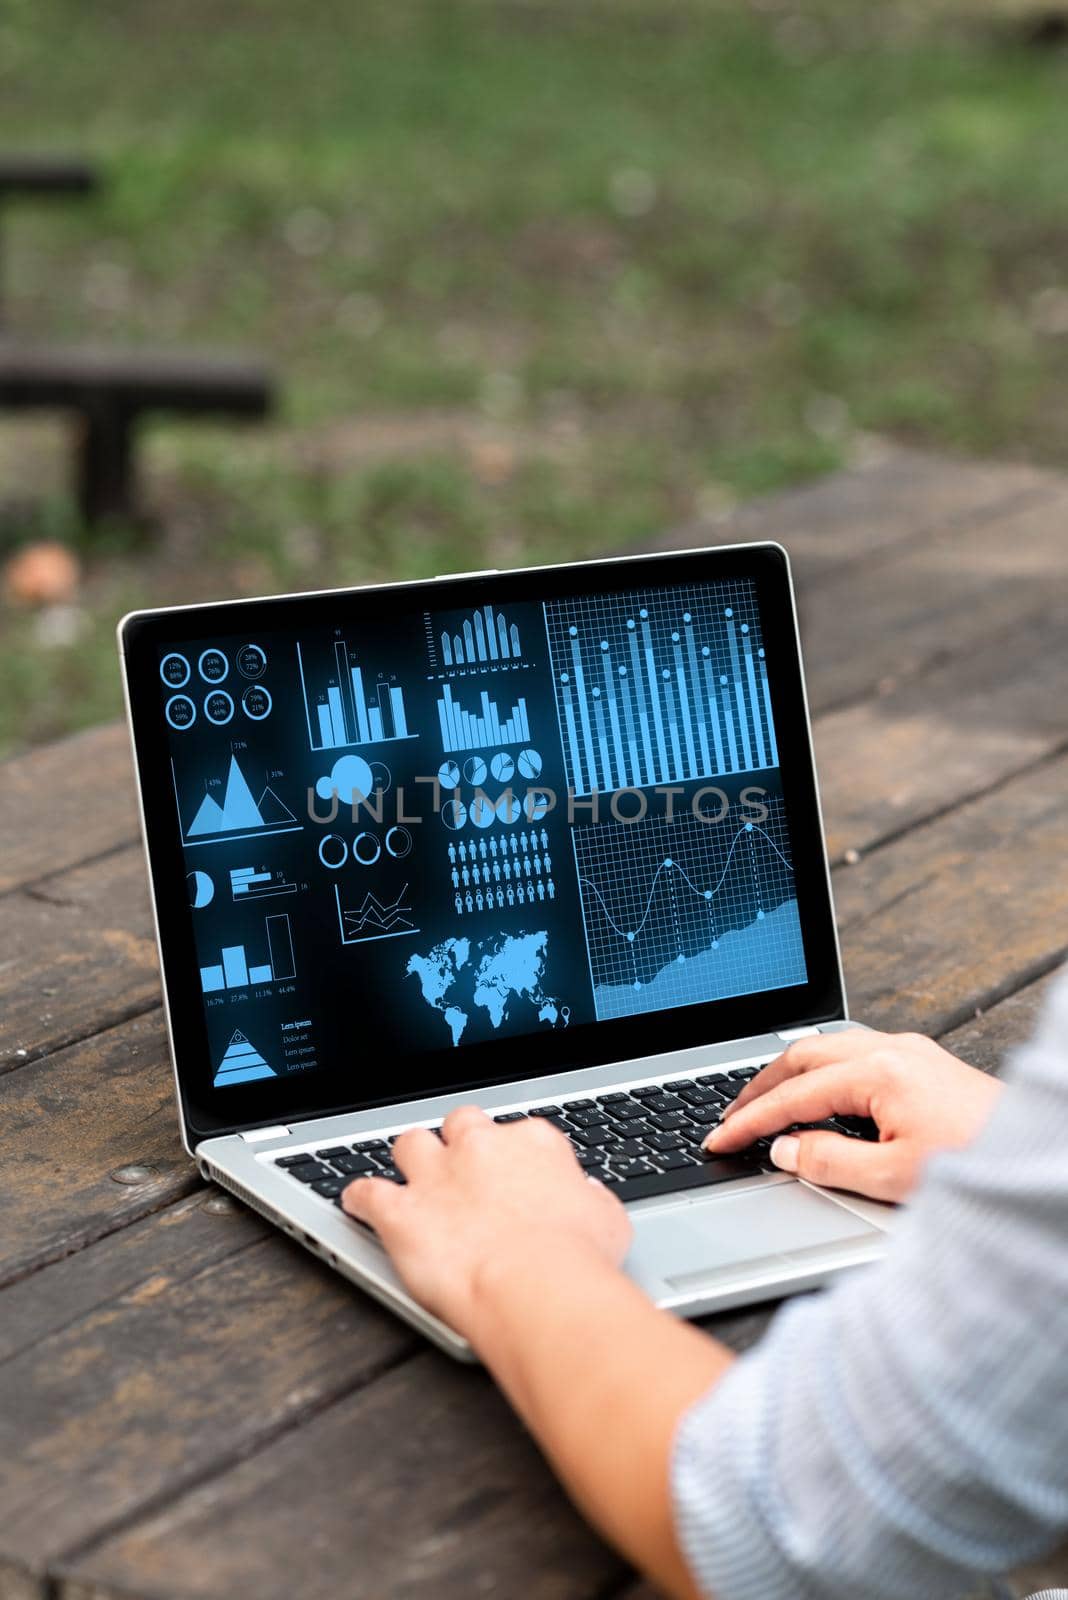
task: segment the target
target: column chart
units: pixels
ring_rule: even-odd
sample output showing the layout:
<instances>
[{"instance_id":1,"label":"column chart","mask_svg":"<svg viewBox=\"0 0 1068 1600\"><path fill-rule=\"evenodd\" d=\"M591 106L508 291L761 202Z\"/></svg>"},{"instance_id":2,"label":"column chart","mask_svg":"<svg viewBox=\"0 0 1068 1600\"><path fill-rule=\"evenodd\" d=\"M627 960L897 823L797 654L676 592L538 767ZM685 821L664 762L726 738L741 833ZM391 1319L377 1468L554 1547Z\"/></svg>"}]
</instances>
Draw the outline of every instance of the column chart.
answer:
<instances>
[{"instance_id":1,"label":"column chart","mask_svg":"<svg viewBox=\"0 0 1068 1600\"><path fill-rule=\"evenodd\" d=\"M559 721L571 788L580 795L742 773L777 766L778 756L764 646L752 581L739 580L726 583L580 598L545 604Z\"/></svg>"}]
</instances>

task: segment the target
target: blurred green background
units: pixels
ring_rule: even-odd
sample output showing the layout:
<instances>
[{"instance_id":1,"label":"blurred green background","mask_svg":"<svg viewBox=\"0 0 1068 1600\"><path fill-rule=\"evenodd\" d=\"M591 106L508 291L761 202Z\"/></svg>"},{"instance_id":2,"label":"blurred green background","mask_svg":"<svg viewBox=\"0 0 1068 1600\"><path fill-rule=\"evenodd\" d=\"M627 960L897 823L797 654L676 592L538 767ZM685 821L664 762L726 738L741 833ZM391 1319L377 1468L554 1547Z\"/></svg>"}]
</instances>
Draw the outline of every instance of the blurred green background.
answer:
<instances>
[{"instance_id":1,"label":"blurred green background","mask_svg":"<svg viewBox=\"0 0 1068 1600\"><path fill-rule=\"evenodd\" d=\"M988 7L727 0L345 0L0 0L0 151L67 150L98 159L108 182L97 199L12 206L2 220L7 331L26 337L253 347L269 355L283 377L283 413L267 428L151 423L142 442L147 528L79 529L68 498L69 426L0 414L0 560L37 539L67 541L82 564L77 593L43 609L0 600L0 752L54 736L118 711L113 622L129 606L575 557L640 543L655 530L860 460L892 439L944 451L1064 461L1068 451L1068 53L1037 47Z\"/></svg>"}]
</instances>

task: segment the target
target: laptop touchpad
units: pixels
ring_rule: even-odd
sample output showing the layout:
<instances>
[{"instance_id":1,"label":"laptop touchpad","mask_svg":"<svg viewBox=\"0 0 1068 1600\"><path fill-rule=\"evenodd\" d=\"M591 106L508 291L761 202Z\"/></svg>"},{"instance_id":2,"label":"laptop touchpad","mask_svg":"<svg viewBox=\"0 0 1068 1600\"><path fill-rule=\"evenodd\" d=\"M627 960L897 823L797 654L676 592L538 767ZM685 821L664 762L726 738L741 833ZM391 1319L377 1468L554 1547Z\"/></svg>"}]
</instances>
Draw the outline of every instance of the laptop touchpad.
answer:
<instances>
[{"instance_id":1,"label":"laptop touchpad","mask_svg":"<svg viewBox=\"0 0 1068 1600\"><path fill-rule=\"evenodd\" d=\"M700 1294L734 1278L744 1269L795 1269L806 1262L833 1261L852 1255L863 1256L865 1244L875 1245L886 1238L881 1230L830 1199L799 1184L791 1183L727 1194L712 1195L692 1203L634 1213L635 1240L626 1262L626 1271L652 1295Z\"/></svg>"}]
</instances>

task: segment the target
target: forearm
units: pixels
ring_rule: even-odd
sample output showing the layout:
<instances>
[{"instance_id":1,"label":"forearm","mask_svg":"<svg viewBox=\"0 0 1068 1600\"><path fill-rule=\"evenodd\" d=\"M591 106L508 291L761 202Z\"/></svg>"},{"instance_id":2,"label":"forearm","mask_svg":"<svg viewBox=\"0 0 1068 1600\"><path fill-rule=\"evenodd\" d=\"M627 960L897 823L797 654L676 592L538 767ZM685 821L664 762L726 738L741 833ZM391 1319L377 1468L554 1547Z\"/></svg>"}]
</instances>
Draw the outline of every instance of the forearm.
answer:
<instances>
[{"instance_id":1,"label":"forearm","mask_svg":"<svg viewBox=\"0 0 1068 1600\"><path fill-rule=\"evenodd\" d=\"M624 1274L590 1254L561 1255L558 1244L534 1242L508 1259L496 1261L480 1278L474 1338L480 1354L532 1432L582 1511L623 1553L669 1595L690 1600L697 1592L684 1564L675 1535L670 1486L671 1446L683 1411L721 1377L733 1359L729 1350L653 1306Z\"/></svg>"}]
</instances>

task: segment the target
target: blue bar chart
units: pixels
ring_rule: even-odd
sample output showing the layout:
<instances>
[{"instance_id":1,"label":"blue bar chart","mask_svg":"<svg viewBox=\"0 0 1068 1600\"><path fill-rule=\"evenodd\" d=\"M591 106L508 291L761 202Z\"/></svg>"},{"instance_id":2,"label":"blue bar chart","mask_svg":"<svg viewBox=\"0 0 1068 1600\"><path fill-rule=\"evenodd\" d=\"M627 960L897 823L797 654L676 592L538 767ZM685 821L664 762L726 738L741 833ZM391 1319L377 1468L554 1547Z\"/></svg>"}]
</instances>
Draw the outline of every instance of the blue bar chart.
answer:
<instances>
[{"instance_id":1,"label":"blue bar chart","mask_svg":"<svg viewBox=\"0 0 1068 1600\"><path fill-rule=\"evenodd\" d=\"M283 981L295 977L295 962L289 917L285 913L265 918L265 937L269 959L259 963L250 963L245 944L222 947L220 961L199 968L203 993L208 994Z\"/></svg>"},{"instance_id":2,"label":"blue bar chart","mask_svg":"<svg viewBox=\"0 0 1068 1600\"><path fill-rule=\"evenodd\" d=\"M232 897L235 902L243 899L265 898L296 893L297 885L284 879L268 869L257 870L253 867L240 867L230 869Z\"/></svg>"},{"instance_id":3,"label":"blue bar chart","mask_svg":"<svg viewBox=\"0 0 1068 1600\"><path fill-rule=\"evenodd\" d=\"M443 751L447 753L480 750L492 745L496 746L525 743L530 737L526 700L523 696L518 697L506 718L502 718L496 701L485 691L481 692L478 711L467 710L453 697L450 687L446 684L437 703Z\"/></svg>"},{"instance_id":4,"label":"blue bar chart","mask_svg":"<svg viewBox=\"0 0 1068 1600\"><path fill-rule=\"evenodd\" d=\"M309 744L314 751L378 743L415 737L408 729L403 691L399 686L379 680L375 684L365 683L363 668L344 640L335 640L330 660L319 664L321 674L318 685L309 682L312 676L311 669L307 671L301 645L297 643L297 659L305 707Z\"/></svg>"},{"instance_id":5,"label":"blue bar chart","mask_svg":"<svg viewBox=\"0 0 1068 1600\"><path fill-rule=\"evenodd\" d=\"M579 795L673 783L765 769L779 764L766 659L752 584L741 580L727 583L549 603L545 607L559 720L571 788Z\"/></svg>"},{"instance_id":6,"label":"blue bar chart","mask_svg":"<svg viewBox=\"0 0 1068 1600\"><path fill-rule=\"evenodd\" d=\"M509 623L505 615L486 605L464 620L457 631L442 630L440 637L442 660L446 667L489 665L493 663L519 660L522 654L518 626Z\"/></svg>"}]
</instances>

